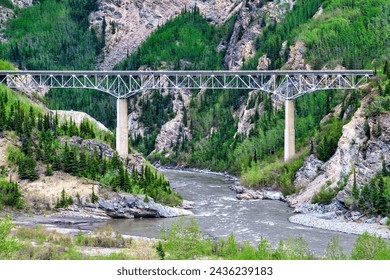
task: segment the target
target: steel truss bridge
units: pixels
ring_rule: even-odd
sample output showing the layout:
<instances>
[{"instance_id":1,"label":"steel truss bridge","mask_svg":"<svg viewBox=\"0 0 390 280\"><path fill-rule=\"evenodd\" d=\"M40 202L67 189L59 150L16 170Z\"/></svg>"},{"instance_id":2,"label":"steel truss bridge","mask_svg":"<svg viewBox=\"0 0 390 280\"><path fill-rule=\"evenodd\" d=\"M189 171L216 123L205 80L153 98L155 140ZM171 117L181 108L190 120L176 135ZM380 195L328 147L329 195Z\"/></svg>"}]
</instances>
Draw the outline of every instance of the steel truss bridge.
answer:
<instances>
[{"instance_id":1,"label":"steel truss bridge","mask_svg":"<svg viewBox=\"0 0 390 280\"><path fill-rule=\"evenodd\" d=\"M285 157L286 161L294 157L295 151L294 106L293 100L305 94L319 90L340 89L357 89L366 82L375 72L368 70L309 70L307 71L0 71L0 82L5 83L8 87L16 89L65 88L93 89L107 93L117 98L117 150L120 155L126 156L128 152L127 109L127 98L141 92L153 90L203 90L207 89L222 90L257 90L278 95L286 101Z\"/></svg>"}]
</instances>

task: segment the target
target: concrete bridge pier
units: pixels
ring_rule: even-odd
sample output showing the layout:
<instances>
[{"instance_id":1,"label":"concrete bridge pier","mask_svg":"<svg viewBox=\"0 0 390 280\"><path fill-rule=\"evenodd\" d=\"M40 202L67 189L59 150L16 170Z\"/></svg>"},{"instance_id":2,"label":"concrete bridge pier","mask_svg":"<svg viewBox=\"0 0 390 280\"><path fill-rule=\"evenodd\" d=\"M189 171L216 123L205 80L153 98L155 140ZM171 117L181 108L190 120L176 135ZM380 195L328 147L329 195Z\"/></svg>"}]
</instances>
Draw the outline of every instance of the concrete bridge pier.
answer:
<instances>
[{"instance_id":1,"label":"concrete bridge pier","mask_svg":"<svg viewBox=\"0 0 390 280\"><path fill-rule=\"evenodd\" d=\"M285 100L285 127L284 148L284 161L287 162L291 160L295 155L295 137L294 110L294 100L292 99L290 100Z\"/></svg>"},{"instance_id":2,"label":"concrete bridge pier","mask_svg":"<svg viewBox=\"0 0 390 280\"><path fill-rule=\"evenodd\" d=\"M119 98L117 100L117 119L116 140L116 149L119 155L125 157L128 155L128 102L126 98L123 99Z\"/></svg>"}]
</instances>

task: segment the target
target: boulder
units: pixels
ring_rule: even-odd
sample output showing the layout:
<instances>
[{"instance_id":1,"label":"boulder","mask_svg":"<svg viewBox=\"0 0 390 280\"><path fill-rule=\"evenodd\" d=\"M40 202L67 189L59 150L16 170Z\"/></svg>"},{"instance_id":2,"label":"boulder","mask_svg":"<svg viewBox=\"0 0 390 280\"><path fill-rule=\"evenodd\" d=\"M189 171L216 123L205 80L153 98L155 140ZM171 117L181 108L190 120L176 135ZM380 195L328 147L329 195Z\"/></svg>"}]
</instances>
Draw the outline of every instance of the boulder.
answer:
<instances>
[{"instance_id":1,"label":"boulder","mask_svg":"<svg viewBox=\"0 0 390 280\"><path fill-rule=\"evenodd\" d=\"M384 218L379 221L380 225L387 225L388 219L390 218L386 217Z\"/></svg>"},{"instance_id":2,"label":"boulder","mask_svg":"<svg viewBox=\"0 0 390 280\"><path fill-rule=\"evenodd\" d=\"M143 195L119 194L114 197L107 200L100 199L98 203L99 207L105 211L110 217L117 218L168 218L180 216L185 215L191 215L192 212L182 209L177 209L172 207L166 206L160 204L155 202L151 197L148 202L144 202L145 196Z\"/></svg>"},{"instance_id":3,"label":"boulder","mask_svg":"<svg viewBox=\"0 0 390 280\"><path fill-rule=\"evenodd\" d=\"M263 199L273 200L277 200L284 201L285 199L282 193L281 192L273 191L264 191L263 194Z\"/></svg>"},{"instance_id":4,"label":"boulder","mask_svg":"<svg viewBox=\"0 0 390 280\"><path fill-rule=\"evenodd\" d=\"M365 223L370 224L372 224L376 222L376 218L374 217L370 218L365 221Z\"/></svg>"},{"instance_id":5,"label":"boulder","mask_svg":"<svg viewBox=\"0 0 390 280\"><path fill-rule=\"evenodd\" d=\"M246 189L245 192L236 195L236 198L240 200L246 200L261 199L263 198L260 192L258 192L251 190Z\"/></svg>"}]
</instances>

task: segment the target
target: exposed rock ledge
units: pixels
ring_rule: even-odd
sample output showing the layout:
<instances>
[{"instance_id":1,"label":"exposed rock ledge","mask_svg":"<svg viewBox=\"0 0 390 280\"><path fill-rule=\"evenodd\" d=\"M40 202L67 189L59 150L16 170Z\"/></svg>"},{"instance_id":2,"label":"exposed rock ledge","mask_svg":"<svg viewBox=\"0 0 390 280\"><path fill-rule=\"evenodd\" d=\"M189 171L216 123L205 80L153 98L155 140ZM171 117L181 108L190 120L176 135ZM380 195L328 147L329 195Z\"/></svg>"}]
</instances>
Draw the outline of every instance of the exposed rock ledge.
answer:
<instances>
[{"instance_id":1,"label":"exposed rock ledge","mask_svg":"<svg viewBox=\"0 0 390 280\"><path fill-rule=\"evenodd\" d=\"M276 191L266 190L255 190L247 188L243 186L237 185L233 186L229 188L236 192L236 198L239 200L259 200L257 199L279 200L285 202L286 200L282 193Z\"/></svg>"},{"instance_id":2,"label":"exposed rock ledge","mask_svg":"<svg viewBox=\"0 0 390 280\"><path fill-rule=\"evenodd\" d=\"M170 218L179 216L183 216L194 215L191 211L185 209L166 206L154 202L154 200L150 197L148 202L145 202L145 195L133 195L120 193L115 196L107 200L100 199L97 203L84 205L88 208L99 208L104 210L107 214L109 216L113 218Z\"/></svg>"}]
</instances>

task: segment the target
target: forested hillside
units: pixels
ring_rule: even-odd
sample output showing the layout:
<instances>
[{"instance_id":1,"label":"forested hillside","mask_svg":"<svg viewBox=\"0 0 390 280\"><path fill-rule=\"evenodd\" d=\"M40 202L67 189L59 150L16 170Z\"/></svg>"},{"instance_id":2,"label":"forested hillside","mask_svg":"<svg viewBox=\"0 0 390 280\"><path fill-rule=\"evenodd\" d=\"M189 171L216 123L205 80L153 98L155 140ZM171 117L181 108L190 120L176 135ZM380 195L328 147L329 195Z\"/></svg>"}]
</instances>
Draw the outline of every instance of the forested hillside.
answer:
<instances>
[{"instance_id":1,"label":"forested hillside","mask_svg":"<svg viewBox=\"0 0 390 280\"><path fill-rule=\"evenodd\" d=\"M105 43L104 33L100 29L89 28L88 16L96 7L96 0L67 0L63 1L49 0L42 0L31 7L17 11L17 17L13 20L9 21L4 35L8 39L8 43L0 43L0 58L10 60L20 69L38 70L49 69L53 70L68 69L89 70L94 69ZM88 90L62 90L52 89L49 94L46 101L51 109L77 110L85 112L98 119L108 127L115 127L115 104L113 99L108 95Z\"/></svg>"},{"instance_id":2,"label":"forested hillside","mask_svg":"<svg viewBox=\"0 0 390 280\"><path fill-rule=\"evenodd\" d=\"M139 113L138 123L144 128L145 135L136 135L132 140L133 145L152 159L166 163L229 171L242 176L247 184L256 186L270 185L282 188L286 194L294 191L293 180L307 153L315 153L318 158L325 161L335 152L342 128L360 105L360 99L366 94L358 91L348 93L339 91L318 92L299 98L296 102L296 136L299 158L288 164L279 163L282 154L284 131L284 112L280 102L266 94L243 91L207 91L203 92L191 92L189 102L181 101L183 105L175 110L172 102L182 97L174 97L164 92L150 92L133 100L130 111ZM256 45L253 57L244 63L243 69L257 69L260 57L265 56L270 62L267 69L277 69L286 67L286 62L296 54L290 51L297 41L303 42L304 67L316 69L337 67L375 69L380 73L384 72L383 64L389 59L390 47L390 2L385 0L372 1L356 0L322 0L309 1L297 0L292 10L278 20L272 20L268 17L250 19L261 21L262 30L256 38L252 38ZM10 21L5 34L9 38L9 42L0 46L0 55L12 61L17 65L31 69L44 68L61 69L70 68L91 69L97 61L104 42L105 32L88 28L86 17L95 7L95 1L82 2L70 0L60 2L45 0L19 14L17 18ZM234 16L221 26L212 25L200 14L198 8L188 9L180 15L157 29L137 50L116 66L117 69L225 69L224 60L225 52L239 16ZM111 128L115 127L115 104L108 96L93 92L52 91L44 99L53 108L72 109L86 111ZM180 113L182 130L189 129L190 137L182 132L170 147L169 157L162 153L152 153L156 144L156 139L165 123L175 118ZM331 113L339 103L342 113L330 117L321 124L323 117ZM385 91L388 87L385 80L380 84ZM42 19L30 24L32 16ZM243 132L238 128L244 125L250 129ZM60 36L47 36L55 31ZM243 120L244 113L250 115L247 120ZM80 9L69 9L76 4ZM249 4L241 9L253 8Z\"/></svg>"},{"instance_id":3,"label":"forested hillside","mask_svg":"<svg viewBox=\"0 0 390 280\"><path fill-rule=\"evenodd\" d=\"M163 176L159 174L147 165L139 172L134 165L132 169L127 162L123 162L115 153L110 157L103 154L96 149L90 150L86 148L82 148L69 141L70 137L77 136L87 139L98 139L109 143L113 142L112 136L106 132L100 131L85 118L78 126L71 120L62 120L57 116L44 111L44 107L36 105L22 95L7 89L4 85L0 85L0 135L13 138L15 142L14 146L8 148L7 154L8 164L12 170L15 166L20 180L36 181L40 176L53 176L54 171L62 171L78 177L87 178L94 181L99 181L102 186L110 190L121 191L149 196L160 202L172 205L178 204L181 199L172 189ZM19 186L6 178L13 176L7 170L6 166L1 166L0 181L1 185L0 192L0 206L4 205L21 207ZM65 199L65 194L61 194L59 208L73 203L74 197ZM92 196L90 201L96 202L97 198ZM6 64L0 60L0 65Z\"/></svg>"}]
</instances>

